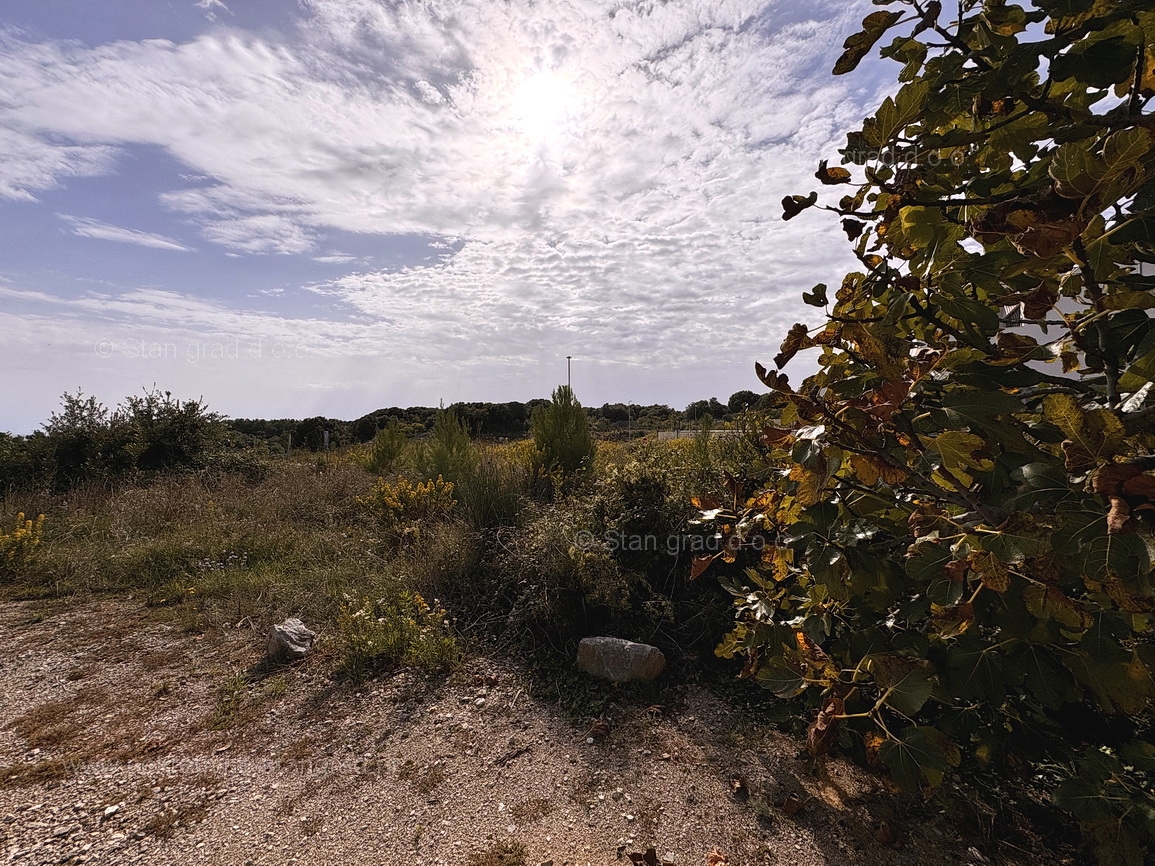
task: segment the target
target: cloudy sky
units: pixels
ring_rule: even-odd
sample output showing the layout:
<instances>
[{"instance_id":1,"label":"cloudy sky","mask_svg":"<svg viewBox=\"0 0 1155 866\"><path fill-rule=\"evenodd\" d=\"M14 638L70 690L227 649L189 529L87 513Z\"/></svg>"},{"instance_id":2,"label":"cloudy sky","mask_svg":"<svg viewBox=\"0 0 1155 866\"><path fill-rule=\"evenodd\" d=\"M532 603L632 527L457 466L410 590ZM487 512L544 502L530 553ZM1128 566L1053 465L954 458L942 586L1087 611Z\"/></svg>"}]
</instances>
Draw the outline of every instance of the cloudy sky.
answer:
<instances>
[{"instance_id":1,"label":"cloudy sky","mask_svg":"<svg viewBox=\"0 0 1155 866\"><path fill-rule=\"evenodd\" d=\"M791 323L817 317L798 297L818 281L838 280L846 266L845 239L832 215L810 212L786 224L779 219L781 196L814 189L813 172L878 99L893 71L875 64L837 80L828 74L843 41L871 6L864 0L572 0L538 3L527 0L40 0L0 7L0 360L4 373L0 428L25 433L46 420L62 393L80 388L111 404L154 384L234 417L358 416L381 406L540 398L566 379L566 355L573 355L573 384L582 402L685 403L757 386L752 363L771 358Z\"/></svg>"}]
</instances>

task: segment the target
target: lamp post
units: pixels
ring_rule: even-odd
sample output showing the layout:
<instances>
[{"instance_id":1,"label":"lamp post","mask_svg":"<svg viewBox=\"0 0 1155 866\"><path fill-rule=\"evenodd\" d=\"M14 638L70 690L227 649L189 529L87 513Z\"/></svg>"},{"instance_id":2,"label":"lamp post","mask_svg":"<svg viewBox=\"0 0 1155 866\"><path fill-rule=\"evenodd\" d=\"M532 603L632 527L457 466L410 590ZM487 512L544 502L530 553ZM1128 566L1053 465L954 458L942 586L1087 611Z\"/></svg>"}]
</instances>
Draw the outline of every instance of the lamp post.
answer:
<instances>
[{"instance_id":1,"label":"lamp post","mask_svg":"<svg viewBox=\"0 0 1155 866\"><path fill-rule=\"evenodd\" d=\"M567 386L572 392L572 383L571 364L572 356L566 356L567 364Z\"/></svg>"}]
</instances>

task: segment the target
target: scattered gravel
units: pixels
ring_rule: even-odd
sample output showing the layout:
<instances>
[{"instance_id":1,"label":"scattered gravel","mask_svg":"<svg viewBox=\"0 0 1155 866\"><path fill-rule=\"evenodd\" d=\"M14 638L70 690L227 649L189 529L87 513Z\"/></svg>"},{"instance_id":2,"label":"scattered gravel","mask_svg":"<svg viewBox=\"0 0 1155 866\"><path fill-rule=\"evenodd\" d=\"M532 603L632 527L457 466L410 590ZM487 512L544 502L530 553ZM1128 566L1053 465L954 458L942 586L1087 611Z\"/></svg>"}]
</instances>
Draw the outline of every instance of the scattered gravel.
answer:
<instances>
[{"instance_id":1,"label":"scattered gravel","mask_svg":"<svg viewBox=\"0 0 1155 866\"><path fill-rule=\"evenodd\" d=\"M701 866L716 847L736 866L763 864L975 864L988 862L946 823L907 822L879 780L838 759L815 769L790 738L758 728L708 692L693 686L671 688L662 710L619 702L589 731L571 726L554 708L529 699L524 674L513 662L476 658L443 683L407 671L357 687L331 682L324 644L298 667L262 668L265 634L251 626L200 635L190 634L129 598L52 605L0 603L0 624L16 648L0 660L0 686L7 721L0 729L0 859L17 864L102 863L193 864L466 864L472 854L502 840L525 843L530 866L605 866L651 846L668 863Z\"/></svg>"}]
</instances>

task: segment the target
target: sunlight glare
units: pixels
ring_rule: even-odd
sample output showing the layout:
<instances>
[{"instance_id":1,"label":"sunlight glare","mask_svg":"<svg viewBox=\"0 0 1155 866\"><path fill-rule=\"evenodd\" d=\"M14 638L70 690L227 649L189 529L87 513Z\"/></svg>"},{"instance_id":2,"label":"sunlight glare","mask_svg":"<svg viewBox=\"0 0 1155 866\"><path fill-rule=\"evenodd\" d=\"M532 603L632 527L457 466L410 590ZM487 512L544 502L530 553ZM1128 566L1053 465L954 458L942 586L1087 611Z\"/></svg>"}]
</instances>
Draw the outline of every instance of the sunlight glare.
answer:
<instances>
[{"instance_id":1,"label":"sunlight glare","mask_svg":"<svg viewBox=\"0 0 1155 866\"><path fill-rule=\"evenodd\" d=\"M536 143L543 143L557 136L562 130L571 102L570 86L564 79L552 72L538 72L530 75L521 82L513 93L511 103L512 115L517 126L527 138Z\"/></svg>"}]
</instances>

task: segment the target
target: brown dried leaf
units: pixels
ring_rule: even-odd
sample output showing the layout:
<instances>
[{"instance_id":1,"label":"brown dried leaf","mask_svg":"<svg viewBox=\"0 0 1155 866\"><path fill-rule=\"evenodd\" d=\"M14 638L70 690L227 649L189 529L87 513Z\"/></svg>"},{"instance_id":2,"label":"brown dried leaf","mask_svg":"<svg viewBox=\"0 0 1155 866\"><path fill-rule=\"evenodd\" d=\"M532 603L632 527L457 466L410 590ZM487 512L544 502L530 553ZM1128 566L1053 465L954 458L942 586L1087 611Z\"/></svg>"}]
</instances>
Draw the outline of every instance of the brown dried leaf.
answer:
<instances>
[{"instance_id":1,"label":"brown dried leaf","mask_svg":"<svg viewBox=\"0 0 1155 866\"><path fill-rule=\"evenodd\" d=\"M762 443L768 447L776 447L787 444L793 435L793 431L768 426L763 427L761 439Z\"/></svg>"},{"instance_id":2,"label":"brown dried leaf","mask_svg":"<svg viewBox=\"0 0 1155 866\"><path fill-rule=\"evenodd\" d=\"M731 777L730 784L731 795L740 800L746 800L749 796L749 790L747 782L745 778L741 776Z\"/></svg>"},{"instance_id":3,"label":"brown dried leaf","mask_svg":"<svg viewBox=\"0 0 1155 866\"><path fill-rule=\"evenodd\" d=\"M764 385L772 390L788 393L793 393L789 385L789 381L787 376L779 373L770 373L761 364L756 362L755 367L755 372L759 379Z\"/></svg>"},{"instance_id":4,"label":"brown dried leaf","mask_svg":"<svg viewBox=\"0 0 1155 866\"><path fill-rule=\"evenodd\" d=\"M696 556L692 559L691 568L691 572L689 578L691 581L696 579L704 573L711 563L717 558L719 554Z\"/></svg>"},{"instance_id":5,"label":"brown dried leaf","mask_svg":"<svg viewBox=\"0 0 1155 866\"><path fill-rule=\"evenodd\" d=\"M586 732L582 735L581 739L585 740L590 738L603 739L608 736L611 730L609 724L605 720L599 719L594 719Z\"/></svg>"},{"instance_id":6,"label":"brown dried leaf","mask_svg":"<svg viewBox=\"0 0 1155 866\"><path fill-rule=\"evenodd\" d=\"M1142 474L1125 481L1122 486L1122 491L1124 495L1131 497L1141 497L1151 501L1155 501L1155 476Z\"/></svg>"},{"instance_id":7,"label":"brown dried leaf","mask_svg":"<svg viewBox=\"0 0 1155 866\"><path fill-rule=\"evenodd\" d=\"M840 167L829 168L827 164L827 160L820 161L818 170L815 175L824 185L833 185L847 183L851 182L851 174L847 169Z\"/></svg>"},{"instance_id":8,"label":"brown dried leaf","mask_svg":"<svg viewBox=\"0 0 1155 866\"><path fill-rule=\"evenodd\" d=\"M1131 512L1129 504L1122 497L1116 496L1109 497L1110 507L1107 516L1107 531L1109 535L1120 534L1128 534L1135 531L1134 521L1130 517Z\"/></svg>"},{"instance_id":9,"label":"brown dried leaf","mask_svg":"<svg viewBox=\"0 0 1155 866\"><path fill-rule=\"evenodd\" d=\"M730 866L727 856L718 849L715 848L706 854L706 866Z\"/></svg>"},{"instance_id":10,"label":"brown dried leaf","mask_svg":"<svg viewBox=\"0 0 1155 866\"><path fill-rule=\"evenodd\" d=\"M807 750L814 756L826 755L830 751L836 741L839 717L844 712L844 703L841 697L833 695L826 698L821 707L816 717L807 730Z\"/></svg>"},{"instance_id":11,"label":"brown dried leaf","mask_svg":"<svg viewBox=\"0 0 1155 866\"><path fill-rule=\"evenodd\" d=\"M1106 496L1119 495L1124 492L1124 485L1142 474L1138 467L1126 464L1107 464L1100 467L1095 473L1092 480L1093 491L1097 494Z\"/></svg>"},{"instance_id":12,"label":"brown dried leaf","mask_svg":"<svg viewBox=\"0 0 1155 866\"><path fill-rule=\"evenodd\" d=\"M881 845L888 847L898 847L901 843L901 839L900 835L894 826L886 820L882 820L874 835L876 841Z\"/></svg>"}]
</instances>

